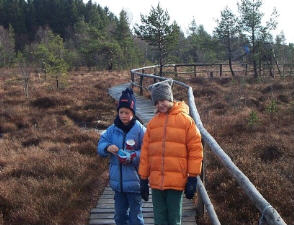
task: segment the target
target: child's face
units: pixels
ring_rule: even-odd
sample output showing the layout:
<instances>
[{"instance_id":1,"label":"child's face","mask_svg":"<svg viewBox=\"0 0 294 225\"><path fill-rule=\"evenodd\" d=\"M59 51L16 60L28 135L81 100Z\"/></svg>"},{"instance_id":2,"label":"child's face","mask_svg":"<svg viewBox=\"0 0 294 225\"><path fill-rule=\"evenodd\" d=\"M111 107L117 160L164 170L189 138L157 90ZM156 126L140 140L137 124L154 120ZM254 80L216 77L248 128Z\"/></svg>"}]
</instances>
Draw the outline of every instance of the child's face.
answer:
<instances>
[{"instance_id":1,"label":"child's face","mask_svg":"<svg viewBox=\"0 0 294 225\"><path fill-rule=\"evenodd\" d=\"M124 125L128 125L129 123L133 118L133 114L132 110L123 107L119 109L119 117L122 122Z\"/></svg>"},{"instance_id":2,"label":"child's face","mask_svg":"<svg viewBox=\"0 0 294 225\"><path fill-rule=\"evenodd\" d=\"M160 100L158 101L157 101L156 105L157 111L162 113L166 113L168 112L171 107L172 109L173 103L167 100Z\"/></svg>"}]
</instances>

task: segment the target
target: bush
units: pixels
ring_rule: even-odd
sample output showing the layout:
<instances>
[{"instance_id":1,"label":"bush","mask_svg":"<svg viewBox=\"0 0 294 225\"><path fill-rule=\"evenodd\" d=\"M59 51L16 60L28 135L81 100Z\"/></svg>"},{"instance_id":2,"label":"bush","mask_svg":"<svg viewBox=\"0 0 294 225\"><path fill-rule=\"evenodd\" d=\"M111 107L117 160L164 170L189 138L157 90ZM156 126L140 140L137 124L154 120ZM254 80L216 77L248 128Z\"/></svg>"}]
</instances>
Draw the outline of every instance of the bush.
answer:
<instances>
[{"instance_id":1,"label":"bush","mask_svg":"<svg viewBox=\"0 0 294 225\"><path fill-rule=\"evenodd\" d=\"M277 102L276 100L271 100L271 101L266 107L266 111L271 114L273 114L277 112L278 111Z\"/></svg>"},{"instance_id":2,"label":"bush","mask_svg":"<svg viewBox=\"0 0 294 225\"><path fill-rule=\"evenodd\" d=\"M256 126L259 121L259 119L257 113L255 111L251 111L249 115L248 121L248 125L251 127Z\"/></svg>"}]
</instances>

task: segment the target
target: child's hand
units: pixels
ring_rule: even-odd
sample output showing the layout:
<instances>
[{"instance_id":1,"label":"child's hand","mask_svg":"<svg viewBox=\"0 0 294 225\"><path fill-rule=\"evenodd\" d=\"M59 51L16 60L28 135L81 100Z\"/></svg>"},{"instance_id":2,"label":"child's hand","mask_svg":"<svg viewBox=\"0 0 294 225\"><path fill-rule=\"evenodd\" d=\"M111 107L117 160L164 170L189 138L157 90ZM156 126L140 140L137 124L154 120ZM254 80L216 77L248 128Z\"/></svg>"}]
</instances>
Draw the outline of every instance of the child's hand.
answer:
<instances>
[{"instance_id":1,"label":"child's hand","mask_svg":"<svg viewBox=\"0 0 294 225\"><path fill-rule=\"evenodd\" d=\"M187 199L191 199L193 198L196 191L197 183L197 177L188 177L187 182L184 193L185 193Z\"/></svg>"},{"instance_id":2,"label":"child's hand","mask_svg":"<svg viewBox=\"0 0 294 225\"><path fill-rule=\"evenodd\" d=\"M141 197L146 201L150 200L149 199L149 190L148 179L140 179L140 189Z\"/></svg>"},{"instance_id":3,"label":"child's hand","mask_svg":"<svg viewBox=\"0 0 294 225\"><path fill-rule=\"evenodd\" d=\"M117 155L117 153L119 149L116 145L110 145L109 147L108 145L107 151L115 155Z\"/></svg>"}]
</instances>

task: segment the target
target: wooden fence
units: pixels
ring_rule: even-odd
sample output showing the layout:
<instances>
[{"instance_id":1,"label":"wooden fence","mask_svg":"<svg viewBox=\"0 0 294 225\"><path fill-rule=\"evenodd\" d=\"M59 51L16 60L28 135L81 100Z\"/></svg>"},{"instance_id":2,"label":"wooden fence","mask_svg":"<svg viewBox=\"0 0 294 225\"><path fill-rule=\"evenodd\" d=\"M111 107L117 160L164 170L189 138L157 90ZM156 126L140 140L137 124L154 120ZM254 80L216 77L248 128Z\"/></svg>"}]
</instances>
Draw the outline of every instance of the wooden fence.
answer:
<instances>
[{"instance_id":1,"label":"wooden fence","mask_svg":"<svg viewBox=\"0 0 294 225\"><path fill-rule=\"evenodd\" d=\"M167 64L163 66L163 76L173 74L176 76L181 75L191 75L195 77L199 76L204 77L222 77L231 76L231 72L228 64L224 63L206 64L208 63L198 63L196 64ZM258 66L258 70L259 76L273 76L271 77L280 76L294 76L294 64L285 64L275 65L263 64ZM238 76L250 76L254 74L253 66L249 64L245 63L238 64L234 64L232 65L234 72ZM158 67L154 68L152 68L159 71ZM155 70L153 74L158 74Z\"/></svg>"},{"instance_id":2,"label":"wooden fence","mask_svg":"<svg viewBox=\"0 0 294 225\"><path fill-rule=\"evenodd\" d=\"M192 88L188 85L182 82L174 80L174 84L186 89L187 91L187 99L190 110L190 113L201 133L204 145L208 146L214 154L215 154L222 164L234 178L249 198L254 204L256 208L260 211L261 215L259 223L261 224L276 225L284 225L286 224L274 207L271 206L263 197L243 172L234 164L230 158L219 145L216 141L204 127L200 118L195 102ZM213 225L219 225L220 223L213 206L206 191L204 184L205 178L205 170L204 167L201 177L197 177L197 191L199 196L196 208L196 216L202 216L204 212L204 206L207 211L210 220ZM143 91L147 88L143 84L144 79L148 79L149 81L154 82L167 79L167 78L154 75L154 73L146 73L147 70L155 72L159 70L159 66L155 65L131 70L131 81L132 87L137 86L140 90L140 94L143 95ZM205 165L205 161L204 159L203 165Z\"/></svg>"}]
</instances>

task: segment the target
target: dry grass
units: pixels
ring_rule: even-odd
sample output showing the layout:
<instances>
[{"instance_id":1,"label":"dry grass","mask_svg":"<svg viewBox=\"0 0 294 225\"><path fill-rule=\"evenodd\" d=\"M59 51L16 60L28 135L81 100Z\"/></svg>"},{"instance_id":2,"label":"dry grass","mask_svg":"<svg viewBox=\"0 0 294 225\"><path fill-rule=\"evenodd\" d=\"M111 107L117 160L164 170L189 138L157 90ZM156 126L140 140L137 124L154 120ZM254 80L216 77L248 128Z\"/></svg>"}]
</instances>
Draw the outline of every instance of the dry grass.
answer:
<instances>
[{"instance_id":1,"label":"dry grass","mask_svg":"<svg viewBox=\"0 0 294 225\"><path fill-rule=\"evenodd\" d=\"M197 106L204 125L234 162L238 166L257 188L264 197L275 207L287 224L294 224L294 191L293 187L294 181L293 175L294 167L293 163L294 153L294 94L293 90L294 84L293 78L285 79L269 79L257 81L242 78L233 80L227 78L222 80L218 79L211 80L207 79L190 78L184 82L189 82L193 88ZM210 196L214 204L218 216L222 224L232 225L257 224L261 215L231 176L207 147L205 151L206 165L206 185ZM199 224L209 224L207 217L201 220Z\"/></svg>"},{"instance_id":2,"label":"dry grass","mask_svg":"<svg viewBox=\"0 0 294 225\"><path fill-rule=\"evenodd\" d=\"M20 78L5 71L0 76L0 132L2 136L0 140L0 223L9 225L20 224L64 225L73 224L86 224L90 209L95 206L98 198L107 181L107 161L96 156L96 146L99 136L96 131L83 129L82 127L104 129L111 124L116 113L115 102L107 93L107 87L129 81L129 72L96 72L78 71L70 74L68 82L63 84L62 89L56 90L51 80L44 81L34 77L31 84L30 99L25 99ZM248 79L232 79L228 78L211 80L207 79L186 77L179 80L190 84L193 88L197 106L204 125L235 163L249 178L261 193L277 210L288 224L294 224L294 192L293 188L294 126L294 79L271 79L255 81ZM207 189L222 224L227 225L240 225L257 224L260 214L240 188L209 149L205 149L206 169L206 183ZM174 94L178 100L186 100L186 92L176 87ZM206 225L210 224L207 216L200 220L199 224Z\"/></svg>"},{"instance_id":3,"label":"dry grass","mask_svg":"<svg viewBox=\"0 0 294 225\"><path fill-rule=\"evenodd\" d=\"M116 112L114 101L107 93L107 88L116 83L126 82L128 78L128 72L96 72L78 71L70 74L69 79L60 90L56 90L53 83L49 78L45 81L36 77L32 77L30 93L30 98L26 99L23 91L21 77L18 76L17 71L11 70L10 72L6 70L0 74L0 102L1 106L0 117L0 224L10 225L31 224L29 225L87 224L90 209L94 207L101 192L104 188L108 180L107 171L108 164L107 160L99 158L96 153L96 146L99 139L99 133L90 128L104 129L111 124Z\"/></svg>"}]
</instances>

